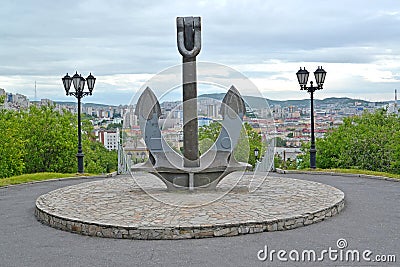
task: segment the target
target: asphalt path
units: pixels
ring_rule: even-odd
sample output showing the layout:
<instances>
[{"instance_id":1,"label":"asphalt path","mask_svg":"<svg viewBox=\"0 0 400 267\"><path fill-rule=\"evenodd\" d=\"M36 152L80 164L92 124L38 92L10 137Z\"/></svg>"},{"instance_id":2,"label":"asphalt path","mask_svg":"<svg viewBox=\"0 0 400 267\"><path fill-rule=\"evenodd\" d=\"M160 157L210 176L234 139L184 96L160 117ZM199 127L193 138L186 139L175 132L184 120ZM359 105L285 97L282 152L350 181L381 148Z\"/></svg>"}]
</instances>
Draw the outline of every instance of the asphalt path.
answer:
<instances>
[{"instance_id":1,"label":"asphalt path","mask_svg":"<svg viewBox=\"0 0 400 267\"><path fill-rule=\"evenodd\" d=\"M283 175L273 173L272 175L315 181L331 185L345 192L346 204L344 210L339 214L322 222L293 230L243 235L242 236L184 240L161 240L157 241L135 240L124 240L90 237L57 230L39 223L34 216L35 201L38 196L55 189L92 180L73 179L0 188L0 266L400 266L400 182L394 182L374 179L351 177L320 175L289 174ZM368 262L364 260L345 262L346 256L340 261L340 253L345 256L348 250L357 250L361 255L366 250L371 250L365 256L373 261L377 255L395 255L397 263ZM323 254L324 260L319 262L309 261L301 262L292 260L288 257L296 258L296 250L300 255L306 250L314 250L318 258ZM346 239L347 247L338 250L337 243L338 239ZM282 260L278 259L277 253L270 255L271 250L288 252L281 255ZM259 258L265 257L264 251L267 245L269 256L263 262ZM331 254L322 252L331 248Z\"/></svg>"}]
</instances>

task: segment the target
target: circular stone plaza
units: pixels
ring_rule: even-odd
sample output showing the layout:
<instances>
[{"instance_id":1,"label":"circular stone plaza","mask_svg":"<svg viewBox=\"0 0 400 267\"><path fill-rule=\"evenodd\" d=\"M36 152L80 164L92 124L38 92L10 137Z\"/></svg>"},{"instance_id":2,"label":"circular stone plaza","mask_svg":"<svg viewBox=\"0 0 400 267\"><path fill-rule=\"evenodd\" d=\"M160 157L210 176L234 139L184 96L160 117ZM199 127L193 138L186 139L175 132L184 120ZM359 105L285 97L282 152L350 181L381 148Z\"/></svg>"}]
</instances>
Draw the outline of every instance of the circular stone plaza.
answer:
<instances>
[{"instance_id":1,"label":"circular stone plaza","mask_svg":"<svg viewBox=\"0 0 400 267\"><path fill-rule=\"evenodd\" d=\"M218 185L216 190L190 190L168 191L165 185L155 176L145 173L136 173L131 176L124 176L83 183L61 188L40 196L36 201L35 215L40 222L55 228L84 235L113 238L134 239L182 239L240 235L253 233L288 230L320 222L339 213L344 207L344 193L331 186L315 182L263 174L251 174L233 173L229 175Z\"/></svg>"}]
</instances>

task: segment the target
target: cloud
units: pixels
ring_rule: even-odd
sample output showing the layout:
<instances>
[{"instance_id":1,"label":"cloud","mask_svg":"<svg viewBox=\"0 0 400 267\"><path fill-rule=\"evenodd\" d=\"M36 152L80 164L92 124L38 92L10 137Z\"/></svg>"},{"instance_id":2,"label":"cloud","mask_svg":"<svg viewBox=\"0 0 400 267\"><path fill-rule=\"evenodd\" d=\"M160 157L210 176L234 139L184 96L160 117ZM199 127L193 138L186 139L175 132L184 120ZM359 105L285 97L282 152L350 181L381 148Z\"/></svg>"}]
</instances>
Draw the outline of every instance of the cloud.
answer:
<instances>
[{"instance_id":1,"label":"cloud","mask_svg":"<svg viewBox=\"0 0 400 267\"><path fill-rule=\"evenodd\" d=\"M314 68L319 65L327 66L328 75L326 87L341 95L346 88L354 87L363 88L361 94L377 98L392 98L391 93L377 94L375 86L389 90L399 78L400 32L400 3L396 0L365 1L361 0L348 0L307 2L294 0L268 1L179 1L175 0L149 1L135 1L121 0L117 1L95 0L72 1L28 0L15 1L5 0L0 11L0 59L0 87L32 96L32 87L35 79L40 83L43 97L61 97L63 93L58 80L67 72L93 73L99 79L93 99L118 103L127 103L126 92L137 90L145 78L182 62L176 47L176 16L198 15L202 17L202 48L198 60L228 65L249 76L252 81L266 92L282 91L277 97L292 98L297 87L294 75L300 65ZM110 92L115 94L108 98Z\"/></svg>"}]
</instances>

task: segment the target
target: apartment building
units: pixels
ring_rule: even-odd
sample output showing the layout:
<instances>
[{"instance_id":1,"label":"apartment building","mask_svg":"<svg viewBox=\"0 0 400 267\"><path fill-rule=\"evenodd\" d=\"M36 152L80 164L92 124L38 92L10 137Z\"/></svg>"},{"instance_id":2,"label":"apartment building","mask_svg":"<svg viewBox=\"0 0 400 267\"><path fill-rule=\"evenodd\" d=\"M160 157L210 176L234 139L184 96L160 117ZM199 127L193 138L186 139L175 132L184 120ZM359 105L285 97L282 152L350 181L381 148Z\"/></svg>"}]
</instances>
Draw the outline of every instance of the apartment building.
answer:
<instances>
[{"instance_id":1,"label":"apartment building","mask_svg":"<svg viewBox=\"0 0 400 267\"><path fill-rule=\"evenodd\" d=\"M104 146L106 148L111 151L112 150L118 150L118 145L120 141L120 132L118 128L115 130L102 130L98 132L98 136L99 140Z\"/></svg>"}]
</instances>

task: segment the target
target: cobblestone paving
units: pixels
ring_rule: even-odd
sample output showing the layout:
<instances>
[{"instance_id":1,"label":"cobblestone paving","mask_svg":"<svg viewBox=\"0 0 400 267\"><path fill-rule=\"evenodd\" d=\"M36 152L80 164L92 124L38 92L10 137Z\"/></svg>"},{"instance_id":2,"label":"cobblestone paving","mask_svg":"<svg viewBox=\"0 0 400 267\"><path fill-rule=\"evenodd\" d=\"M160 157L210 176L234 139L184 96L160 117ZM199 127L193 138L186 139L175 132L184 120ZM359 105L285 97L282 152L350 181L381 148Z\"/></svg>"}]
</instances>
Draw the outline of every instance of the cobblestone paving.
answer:
<instances>
[{"instance_id":1,"label":"cobblestone paving","mask_svg":"<svg viewBox=\"0 0 400 267\"><path fill-rule=\"evenodd\" d=\"M252 177L264 181L258 190L249 190L250 175L233 174L226 177L217 190L167 191L164 185L151 174L140 173L132 177L126 176L85 183L58 189L41 196L37 199L35 213L38 219L46 224L56 228L86 235L117 238L144 239L176 239L227 236L268 231L287 230L315 223L337 214L344 206L344 193L334 187L314 182L285 178L257 176Z\"/></svg>"}]
</instances>

